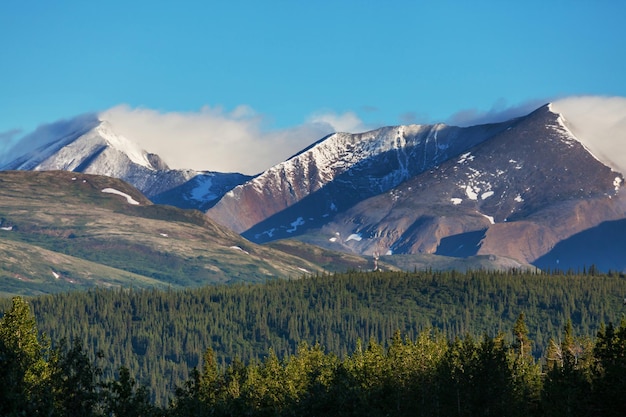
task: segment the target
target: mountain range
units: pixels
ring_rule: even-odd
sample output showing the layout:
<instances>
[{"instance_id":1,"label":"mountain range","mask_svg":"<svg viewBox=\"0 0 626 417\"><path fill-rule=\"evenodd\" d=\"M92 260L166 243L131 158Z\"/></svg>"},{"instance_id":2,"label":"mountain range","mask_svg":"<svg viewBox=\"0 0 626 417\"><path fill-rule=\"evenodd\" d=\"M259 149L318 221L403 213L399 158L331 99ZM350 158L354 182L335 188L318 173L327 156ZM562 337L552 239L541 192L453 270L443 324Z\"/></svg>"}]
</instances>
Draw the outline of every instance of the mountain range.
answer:
<instances>
[{"instance_id":1,"label":"mountain range","mask_svg":"<svg viewBox=\"0 0 626 417\"><path fill-rule=\"evenodd\" d=\"M578 120L570 119L555 104L546 104L526 115L501 122L465 127L450 126L443 124L391 126L361 133L333 133L258 175L170 169L164 161L168 155L155 155L140 148L130 139L117 134L114 126L91 115L23 138L2 160L2 171L69 171L121 179L135 187L152 203L202 211L207 221L221 225L255 244L285 244L285 239L332 251L383 261L408 256L441 256L463 259L477 255L510 260L510 265L532 265L544 269L578 269L593 265L603 270L626 270L626 239L616 232L626 225L622 172L618 164L593 151L587 128L584 138L577 134Z\"/></svg>"}]
</instances>

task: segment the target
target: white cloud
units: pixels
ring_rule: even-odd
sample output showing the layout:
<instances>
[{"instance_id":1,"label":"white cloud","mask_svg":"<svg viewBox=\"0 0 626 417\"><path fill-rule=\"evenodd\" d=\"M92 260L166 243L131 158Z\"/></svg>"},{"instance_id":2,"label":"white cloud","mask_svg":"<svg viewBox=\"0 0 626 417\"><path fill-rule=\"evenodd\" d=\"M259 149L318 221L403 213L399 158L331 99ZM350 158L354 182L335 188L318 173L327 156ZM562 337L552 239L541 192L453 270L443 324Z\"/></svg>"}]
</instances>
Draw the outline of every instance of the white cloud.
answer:
<instances>
[{"instance_id":1,"label":"white cloud","mask_svg":"<svg viewBox=\"0 0 626 417\"><path fill-rule=\"evenodd\" d=\"M334 132L341 132L356 133L370 130L371 128L365 125L361 119L353 112L347 112L340 114L332 112L327 112L323 113L319 113L315 114L308 119L308 122L312 124L326 125Z\"/></svg>"},{"instance_id":2,"label":"white cloud","mask_svg":"<svg viewBox=\"0 0 626 417\"><path fill-rule=\"evenodd\" d=\"M313 118L302 125L291 128L278 130L263 130L265 119L248 106L240 106L229 113L220 108L204 107L196 112L163 112L142 108L131 108L126 105L120 105L101 113L99 118L109 121L117 132L136 142L147 151L158 154L173 168L185 168L225 172L240 172L248 174L256 174L284 160L324 136L340 128L358 126L359 120L355 115L340 115L335 118Z\"/></svg>"},{"instance_id":3,"label":"white cloud","mask_svg":"<svg viewBox=\"0 0 626 417\"><path fill-rule=\"evenodd\" d=\"M556 100L551 107L556 112L562 114L568 127L581 142L600 160L622 174L626 174L626 98L622 97L577 96Z\"/></svg>"}]
</instances>

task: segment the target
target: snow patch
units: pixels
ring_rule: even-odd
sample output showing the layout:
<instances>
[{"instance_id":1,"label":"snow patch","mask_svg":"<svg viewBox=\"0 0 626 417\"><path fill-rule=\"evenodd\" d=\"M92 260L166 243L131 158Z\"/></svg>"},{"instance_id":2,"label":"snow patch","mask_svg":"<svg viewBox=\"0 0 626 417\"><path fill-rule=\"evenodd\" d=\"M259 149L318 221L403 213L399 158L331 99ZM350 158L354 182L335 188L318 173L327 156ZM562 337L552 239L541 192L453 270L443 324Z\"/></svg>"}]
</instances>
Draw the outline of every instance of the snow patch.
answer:
<instances>
[{"instance_id":1,"label":"snow patch","mask_svg":"<svg viewBox=\"0 0 626 417\"><path fill-rule=\"evenodd\" d=\"M475 157L472 154L471 156L471 152L469 152L462 155L461 156L457 162L459 164L461 164L467 161L473 161Z\"/></svg>"},{"instance_id":2,"label":"snow patch","mask_svg":"<svg viewBox=\"0 0 626 417\"><path fill-rule=\"evenodd\" d=\"M60 274L59 274L54 271L52 271L52 273L55 279L59 279L60 278Z\"/></svg>"},{"instance_id":3,"label":"snow patch","mask_svg":"<svg viewBox=\"0 0 626 417\"><path fill-rule=\"evenodd\" d=\"M613 182L614 187L616 192L619 191L620 185L621 187L622 179L620 177L616 177Z\"/></svg>"},{"instance_id":4,"label":"snow patch","mask_svg":"<svg viewBox=\"0 0 626 417\"><path fill-rule=\"evenodd\" d=\"M131 196L118 190L111 188L106 188L102 190L103 193L107 193L119 195L126 198L128 204L135 205L139 205L140 203L132 198Z\"/></svg>"},{"instance_id":5,"label":"snow patch","mask_svg":"<svg viewBox=\"0 0 626 417\"><path fill-rule=\"evenodd\" d=\"M484 192L481 196L481 199L484 200L489 197L493 196L494 192L492 191L486 191L488 192Z\"/></svg>"},{"instance_id":6,"label":"snow patch","mask_svg":"<svg viewBox=\"0 0 626 417\"><path fill-rule=\"evenodd\" d=\"M463 200L460 198L451 198L450 200L454 205L458 205L462 203Z\"/></svg>"},{"instance_id":7,"label":"snow patch","mask_svg":"<svg viewBox=\"0 0 626 417\"><path fill-rule=\"evenodd\" d=\"M520 203L524 201L524 200L519 193L514 199L515 201Z\"/></svg>"},{"instance_id":8,"label":"snow patch","mask_svg":"<svg viewBox=\"0 0 626 417\"><path fill-rule=\"evenodd\" d=\"M2 226L4 227L0 227L0 230L8 231L12 231L13 230L13 226Z\"/></svg>"},{"instance_id":9,"label":"snow patch","mask_svg":"<svg viewBox=\"0 0 626 417\"><path fill-rule=\"evenodd\" d=\"M160 233L160 236L164 237L168 237L168 234L166 233Z\"/></svg>"},{"instance_id":10,"label":"snow patch","mask_svg":"<svg viewBox=\"0 0 626 417\"><path fill-rule=\"evenodd\" d=\"M359 234L352 234L346 239L346 243L347 242L351 240L360 241L362 240L362 236Z\"/></svg>"},{"instance_id":11,"label":"snow patch","mask_svg":"<svg viewBox=\"0 0 626 417\"><path fill-rule=\"evenodd\" d=\"M242 247L236 246L231 246L228 248L243 252L244 253L249 255L249 252L246 251L241 248Z\"/></svg>"},{"instance_id":12,"label":"snow patch","mask_svg":"<svg viewBox=\"0 0 626 417\"><path fill-rule=\"evenodd\" d=\"M478 195L472 187L468 185L469 186L466 186L465 190L467 197L471 200L476 200L478 199Z\"/></svg>"},{"instance_id":13,"label":"snow patch","mask_svg":"<svg viewBox=\"0 0 626 417\"><path fill-rule=\"evenodd\" d=\"M328 239L330 240L329 241L334 243L335 242L337 241L337 237L332 237Z\"/></svg>"},{"instance_id":14,"label":"snow patch","mask_svg":"<svg viewBox=\"0 0 626 417\"><path fill-rule=\"evenodd\" d=\"M496 223L495 222L494 217L486 215L487 214L479 213L480 214L484 217L487 218L492 225Z\"/></svg>"}]
</instances>

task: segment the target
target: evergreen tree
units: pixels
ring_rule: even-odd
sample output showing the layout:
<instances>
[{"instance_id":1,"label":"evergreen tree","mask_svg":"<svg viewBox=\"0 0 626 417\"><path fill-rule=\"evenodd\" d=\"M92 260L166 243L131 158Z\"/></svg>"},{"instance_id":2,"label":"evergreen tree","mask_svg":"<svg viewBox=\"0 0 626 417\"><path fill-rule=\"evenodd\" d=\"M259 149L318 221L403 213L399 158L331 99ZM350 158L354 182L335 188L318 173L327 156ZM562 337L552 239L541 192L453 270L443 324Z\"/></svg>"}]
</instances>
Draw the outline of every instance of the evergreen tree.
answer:
<instances>
[{"instance_id":1,"label":"evergreen tree","mask_svg":"<svg viewBox=\"0 0 626 417\"><path fill-rule=\"evenodd\" d=\"M149 417L157 414L157 409L150 403L147 389L143 386L139 385L131 375L128 368L122 367L119 371L119 378L103 384L104 392L104 409L107 416L114 417Z\"/></svg>"},{"instance_id":2,"label":"evergreen tree","mask_svg":"<svg viewBox=\"0 0 626 417\"><path fill-rule=\"evenodd\" d=\"M52 391L54 396L55 416L76 416L87 417L99 415L100 393L98 389L98 381L101 371L88 356L80 342L75 341L70 349L64 352L66 343L62 342L60 347L56 351L51 360L52 374Z\"/></svg>"},{"instance_id":3,"label":"evergreen tree","mask_svg":"<svg viewBox=\"0 0 626 417\"><path fill-rule=\"evenodd\" d=\"M52 406L52 400L50 392L50 369L47 362L50 352L48 343L40 338L34 317L28 304L20 297L13 297L12 306L0 320L0 415L6 416L29 415L50 415Z\"/></svg>"},{"instance_id":4,"label":"evergreen tree","mask_svg":"<svg viewBox=\"0 0 626 417\"><path fill-rule=\"evenodd\" d=\"M622 319L617 332L611 323L599 331L594 350L596 362L594 370L594 411L605 416L626 416L626 319Z\"/></svg>"}]
</instances>

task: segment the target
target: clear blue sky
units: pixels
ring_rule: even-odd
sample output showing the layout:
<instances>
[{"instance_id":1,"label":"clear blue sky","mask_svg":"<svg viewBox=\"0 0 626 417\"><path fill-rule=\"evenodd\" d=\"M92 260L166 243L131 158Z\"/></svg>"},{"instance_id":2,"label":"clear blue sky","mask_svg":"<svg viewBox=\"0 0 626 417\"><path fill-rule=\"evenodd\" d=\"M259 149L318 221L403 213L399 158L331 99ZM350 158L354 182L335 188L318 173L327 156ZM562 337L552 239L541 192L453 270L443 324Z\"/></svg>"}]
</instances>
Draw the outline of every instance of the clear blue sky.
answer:
<instances>
[{"instance_id":1,"label":"clear blue sky","mask_svg":"<svg viewBox=\"0 0 626 417\"><path fill-rule=\"evenodd\" d=\"M166 112L196 112L204 106L222 107L228 112L244 104L263 116L268 129L281 129L301 124L315 114L353 112L367 125L446 121L461 110L491 111L533 100L585 94L626 96L626 3L620 0L518 1L304 1L66 1L4 1L0 6L0 141L35 128L39 124L92 111L102 111L120 104Z\"/></svg>"}]
</instances>

